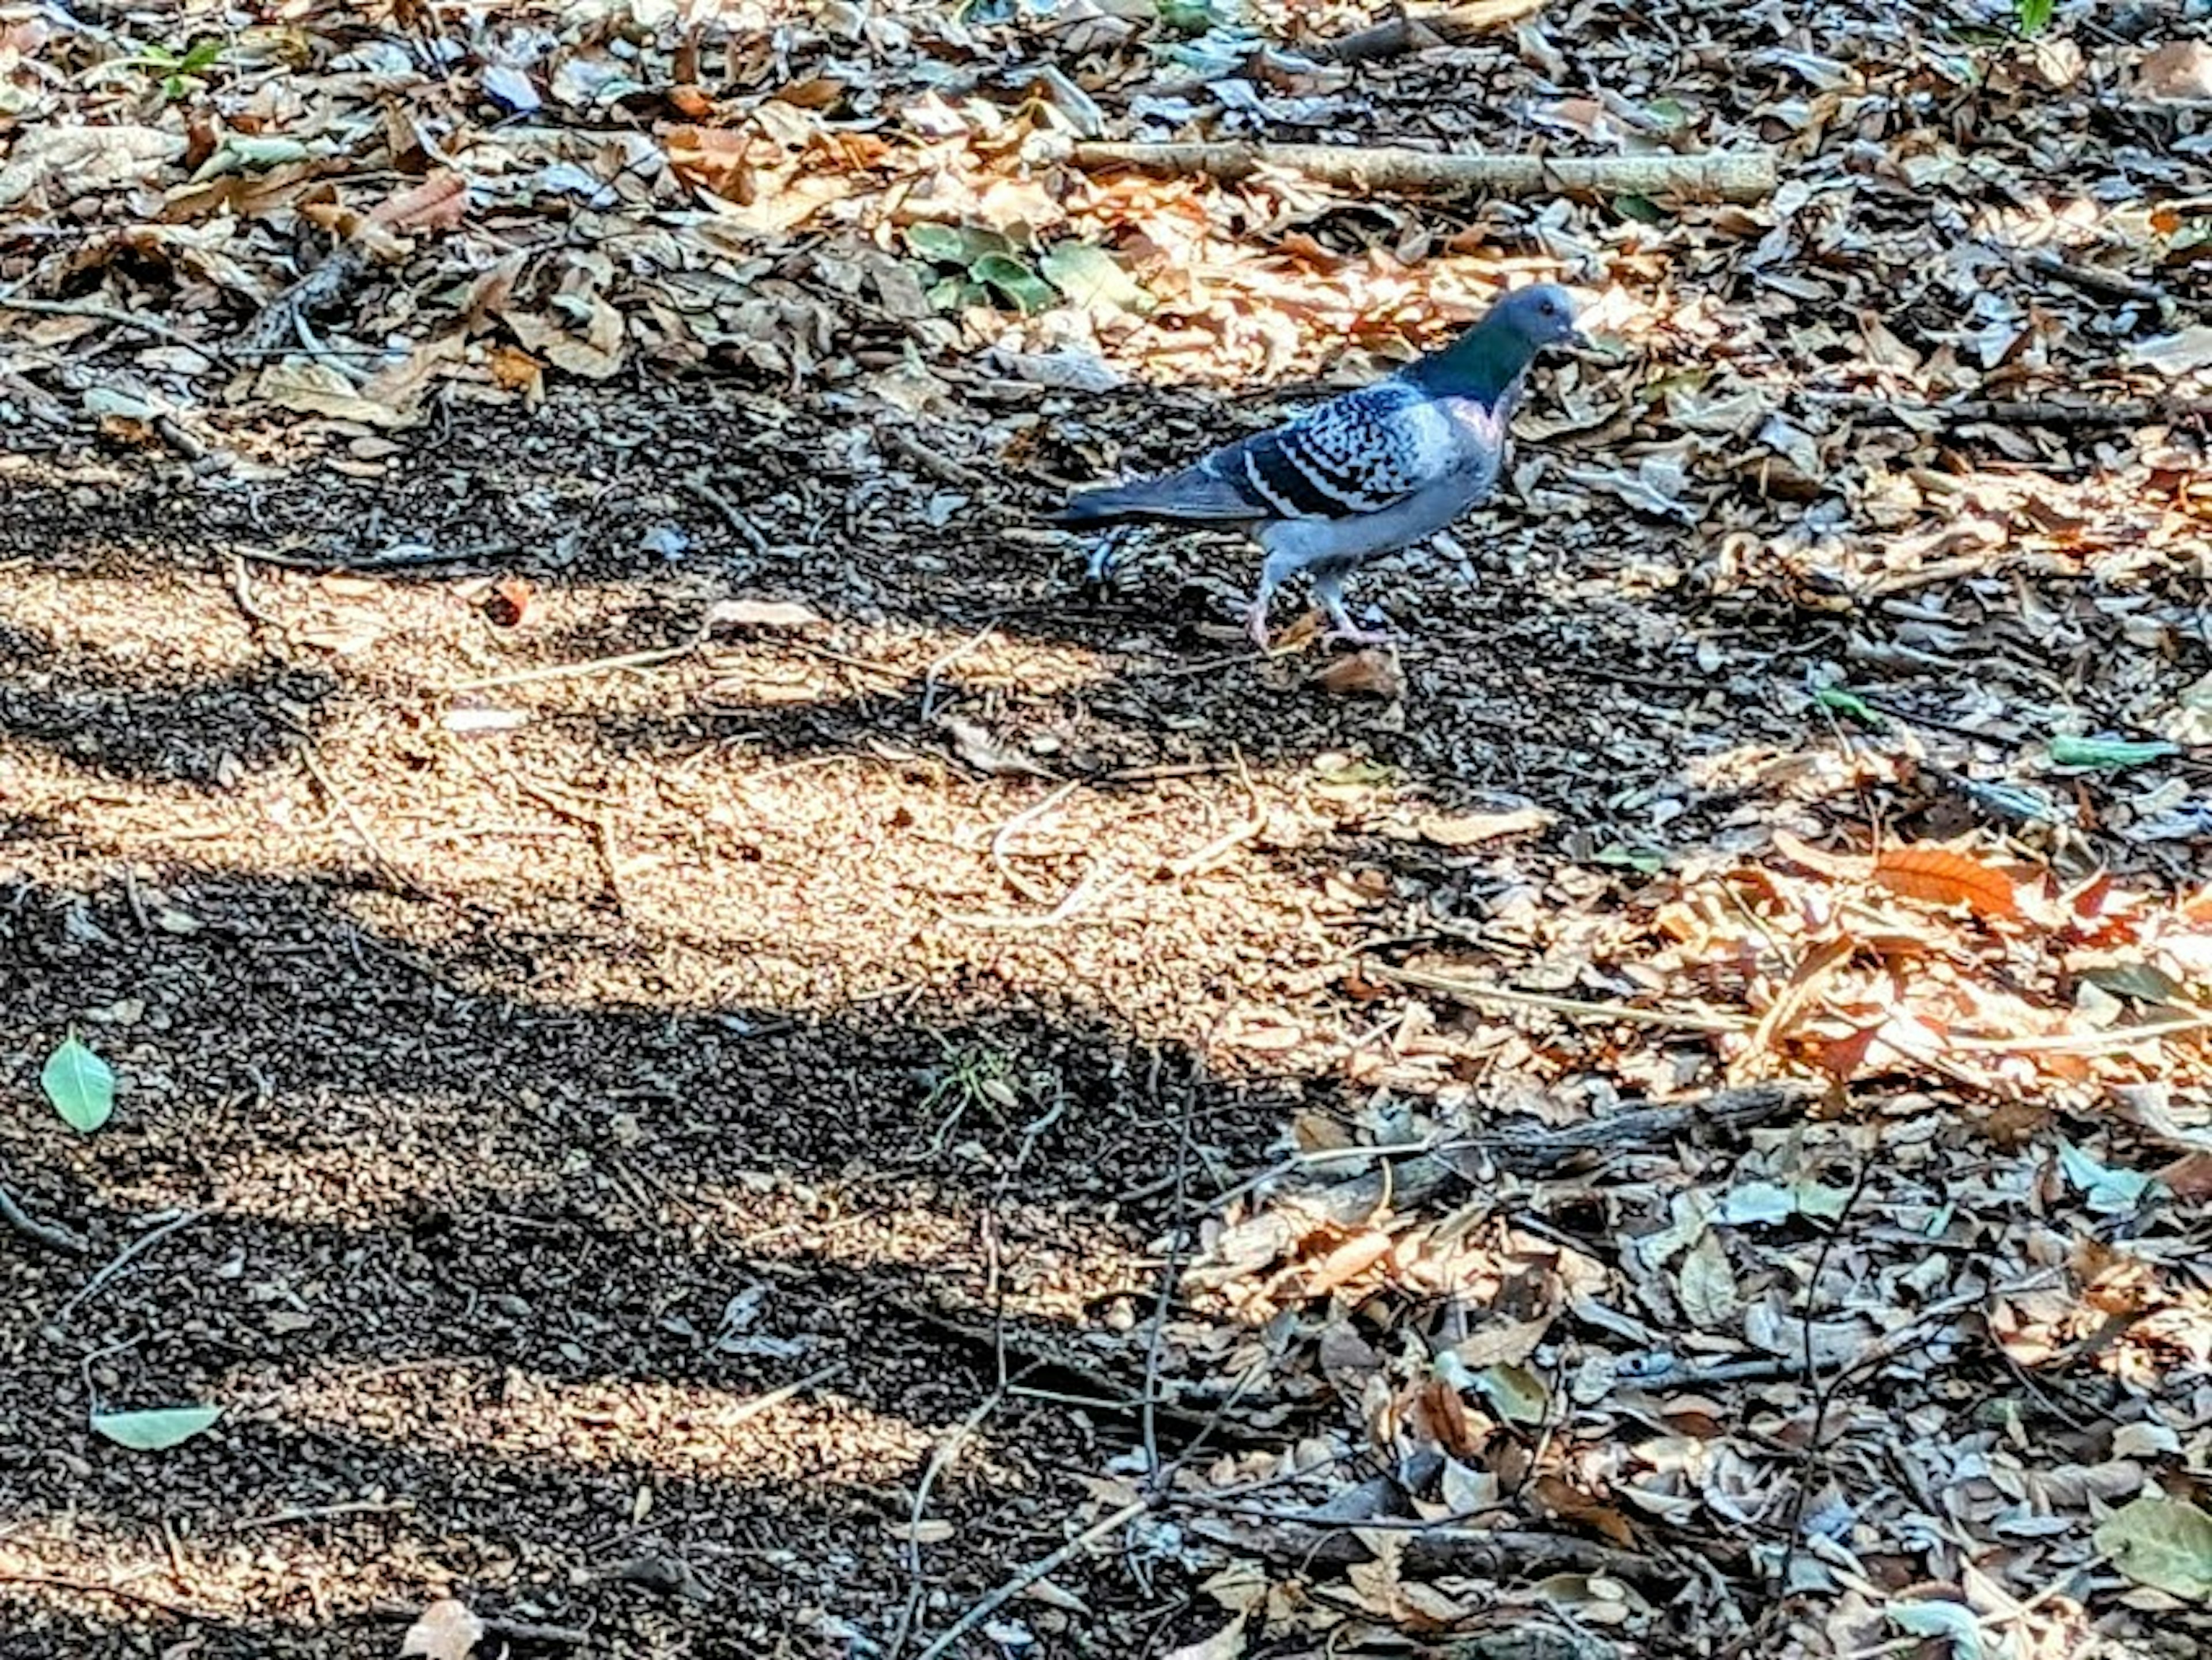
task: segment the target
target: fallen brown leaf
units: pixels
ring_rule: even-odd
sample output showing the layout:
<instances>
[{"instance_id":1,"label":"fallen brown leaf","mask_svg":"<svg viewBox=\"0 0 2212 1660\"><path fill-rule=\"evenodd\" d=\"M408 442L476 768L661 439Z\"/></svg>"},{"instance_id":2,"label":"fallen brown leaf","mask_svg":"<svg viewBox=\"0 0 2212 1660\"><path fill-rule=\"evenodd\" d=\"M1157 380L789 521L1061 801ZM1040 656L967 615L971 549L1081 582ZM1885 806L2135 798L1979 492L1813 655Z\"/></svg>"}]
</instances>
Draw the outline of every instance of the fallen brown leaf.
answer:
<instances>
[{"instance_id":1,"label":"fallen brown leaf","mask_svg":"<svg viewBox=\"0 0 2212 1660\"><path fill-rule=\"evenodd\" d=\"M422 1657L423 1660L465 1660L485 1633L485 1625L467 1606L456 1599L446 1598L429 1604L404 1635L401 1653L403 1657Z\"/></svg>"},{"instance_id":2,"label":"fallen brown leaf","mask_svg":"<svg viewBox=\"0 0 2212 1660\"><path fill-rule=\"evenodd\" d=\"M1929 847L1890 848L1877 855L1872 873L1875 882L1902 896L1943 905L1962 904L1978 915L2017 920L2021 912L2013 879L2004 873L1954 849Z\"/></svg>"},{"instance_id":3,"label":"fallen brown leaf","mask_svg":"<svg viewBox=\"0 0 2212 1660\"><path fill-rule=\"evenodd\" d=\"M1367 696L1394 702L1405 695L1405 680L1394 655L1382 649L1370 648L1339 657L1314 673L1311 679L1325 690L1340 696Z\"/></svg>"}]
</instances>

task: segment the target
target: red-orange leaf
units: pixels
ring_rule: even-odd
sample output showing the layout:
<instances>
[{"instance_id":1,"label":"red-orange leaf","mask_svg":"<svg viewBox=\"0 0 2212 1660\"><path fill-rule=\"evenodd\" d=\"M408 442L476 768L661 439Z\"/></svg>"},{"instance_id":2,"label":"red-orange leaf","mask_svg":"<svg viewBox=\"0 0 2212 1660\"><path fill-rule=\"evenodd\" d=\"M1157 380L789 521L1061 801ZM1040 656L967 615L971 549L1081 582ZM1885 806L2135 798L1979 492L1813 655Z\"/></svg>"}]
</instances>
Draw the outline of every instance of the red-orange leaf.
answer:
<instances>
[{"instance_id":1,"label":"red-orange leaf","mask_svg":"<svg viewBox=\"0 0 2212 1660\"><path fill-rule=\"evenodd\" d=\"M1941 847L1893 848L1877 855L1873 873L1875 882L1903 896L1939 904L1963 904L1979 915L2016 919L2021 914L2011 877L1965 854Z\"/></svg>"}]
</instances>

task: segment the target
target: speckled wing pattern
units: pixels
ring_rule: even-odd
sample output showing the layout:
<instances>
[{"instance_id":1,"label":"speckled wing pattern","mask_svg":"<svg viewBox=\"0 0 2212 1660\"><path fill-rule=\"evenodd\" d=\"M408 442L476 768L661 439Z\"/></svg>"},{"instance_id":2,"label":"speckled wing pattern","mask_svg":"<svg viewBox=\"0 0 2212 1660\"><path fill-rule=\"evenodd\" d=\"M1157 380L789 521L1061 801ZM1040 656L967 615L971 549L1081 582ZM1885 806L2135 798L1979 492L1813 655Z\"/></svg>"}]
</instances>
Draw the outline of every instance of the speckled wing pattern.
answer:
<instances>
[{"instance_id":1,"label":"speckled wing pattern","mask_svg":"<svg viewBox=\"0 0 2212 1660\"><path fill-rule=\"evenodd\" d=\"M1387 381L1334 398L1290 423L1224 448L1200 463L1197 469L1238 491L1264 517L1283 519L1347 519L1377 513L1441 478L1462 461L1453 423L1423 391L1401 381Z\"/></svg>"}]
</instances>

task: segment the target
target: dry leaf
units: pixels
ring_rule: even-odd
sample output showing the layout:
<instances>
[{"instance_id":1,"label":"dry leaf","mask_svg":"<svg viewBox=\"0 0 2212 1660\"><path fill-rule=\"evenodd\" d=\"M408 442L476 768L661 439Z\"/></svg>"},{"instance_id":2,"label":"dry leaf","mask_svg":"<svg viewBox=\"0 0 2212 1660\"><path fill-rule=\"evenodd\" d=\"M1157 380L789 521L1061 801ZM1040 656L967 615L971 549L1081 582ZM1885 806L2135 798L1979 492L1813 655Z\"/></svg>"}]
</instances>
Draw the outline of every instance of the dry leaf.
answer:
<instances>
[{"instance_id":1,"label":"dry leaf","mask_svg":"<svg viewBox=\"0 0 2212 1660\"><path fill-rule=\"evenodd\" d=\"M1403 696L1406 684L1394 653L1370 648L1339 657L1317 671L1310 678L1326 690L1342 696L1368 696L1392 702Z\"/></svg>"},{"instance_id":2,"label":"dry leaf","mask_svg":"<svg viewBox=\"0 0 2212 1660\"><path fill-rule=\"evenodd\" d=\"M1389 1255L1394 1243L1390 1236L1380 1230L1370 1230L1352 1237L1334 1248L1309 1269L1305 1283L1308 1294L1319 1296L1358 1276Z\"/></svg>"},{"instance_id":3,"label":"dry leaf","mask_svg":"<svg viewBox=\"0 0 2212 1660\"><path fill-rule=\"evenodd\" d=\"M493 586L482 602L482 607L487 617L494 625L503 628L515 628L529 618L536 608L536 590L528 581L519 576L511 576L501 580Z\"/></svg>"},{"instance_id":4,"label":"dry leaf","mask_svg":"<svg viewBox=\"0 0 2212 1660\"><path fill-rule=\"evenodd\" d=\"M756 629L768 630L796 629L824 623L827 619L804 602L746 599L722 599L709 605L703 621L708 630Z\"/></svg>"},{"instance_id":5,"label":"dry leaf","mask_svg":"<svg viewBox=\"0 0 2212 1660\"><path fill-rule=\"evenodd\" d=\"M958 717L946 716L940 723L952 739L955 751L961 759L987 773L1002 775L1028 775L1047 777L1054 775L1020 750L1002 743L982 727Z\"/></svg>"},{"instance_id":6,"label":"dry leaf","mask_svg":"<svg viewBox=\"0 0 2212 1660\"><path fill-rule=\"evenodd\" d=\"M485 1633L484 1623L460 1601L448 1597L429 1604L404 1635L401 1653L403 1657L422 1657L422 1660L466 1660Z\"/></svg>"},{"instance_id":7,"label":"dry leaf","mask_svg":"<svg viewBox=\"0 0 2212 1660\"><path fill-rule=\"evenodd\" d=\"M1225 1627L1212 1636L1168 1651L1161 1660L1238 1660L1245 1652L1245 1615L1240 1613Z\"/></svg>"},{"instance_id":8,"label":"dry leaf","mask_svg":"<svg viewBox=\"0 0 2212 1660\"><path fill-rule=\"evenodd\" d=\"M2013 879L2006 873L1954 849L1930 847L1888 848L1876 856L1872 874L1877 884L1905 897L1942 905L1963 904L1979 916L2017 919L2021 914Z\"/></svg>"},{"instance_id":9,"label":"dry leaf","mask_svg":"<svg viewBox=\"0 0 2212 1660\"><path fill-rule=\"evenodd\" d=\"M1533 805L1512 810L1492 812L1425 815L1416 822L1415 828L1423 839L1443 848L1463 848L1504 837L1540 831L1555 822L1555 815Z\"/></svg>"},{"instance_id":10,"label":"dry leaf","mask_svg":"<svg viewBox=\"0 0 2212 1660\"><path fill-rule=\"evenodd\" d=\"M2160 101L2212 101L2212 46L2200 39L2171 40L2146 54L2137 70L2137 87L2144 95Z\"/></svg>"},{"instance_id":11,"label":"dry leaf","mask_svg":"<svg viewBox=\"0 0 2212 1660\"><path fill-rule=\"evenodd\" d=\"M467 185L459 173L441 168L432 173L419 185L390 197L369 214L370 221L396 233L429 229L447 230L457 228L464 222L467 206Z\"/></svg>"}]
</instances>

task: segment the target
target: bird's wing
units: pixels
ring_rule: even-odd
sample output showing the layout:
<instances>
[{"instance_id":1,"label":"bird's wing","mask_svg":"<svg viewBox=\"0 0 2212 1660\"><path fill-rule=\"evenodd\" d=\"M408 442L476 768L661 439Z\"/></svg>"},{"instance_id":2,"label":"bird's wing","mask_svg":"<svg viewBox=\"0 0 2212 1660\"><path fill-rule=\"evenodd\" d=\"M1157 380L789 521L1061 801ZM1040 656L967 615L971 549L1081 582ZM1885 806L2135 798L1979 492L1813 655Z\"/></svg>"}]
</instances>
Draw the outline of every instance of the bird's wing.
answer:
<instances>
[{"instance_id":1,"label":"bird's wing","mask_svg":"<svg viewBox=\"0 0 2212 1660\"><path fill-rule=\"evenodd\" d=\"M1238 487L1268 518L1341 520L1376 513L1434 483L1462 463L1456 430L1449 416L1418 388L1391 380L1343 395L1286 424L1226 447L1200 462L1198 469Z\"/></svg>"}]
</instances>

